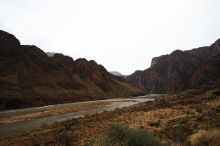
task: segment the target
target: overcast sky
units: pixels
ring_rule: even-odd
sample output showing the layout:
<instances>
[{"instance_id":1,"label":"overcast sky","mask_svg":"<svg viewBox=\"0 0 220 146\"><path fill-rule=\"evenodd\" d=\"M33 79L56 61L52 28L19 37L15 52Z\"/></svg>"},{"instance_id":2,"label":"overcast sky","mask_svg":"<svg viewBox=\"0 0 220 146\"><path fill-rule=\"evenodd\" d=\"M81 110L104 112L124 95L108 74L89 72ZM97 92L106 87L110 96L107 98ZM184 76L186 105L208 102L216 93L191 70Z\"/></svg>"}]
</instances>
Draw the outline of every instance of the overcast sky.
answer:
<instances>
[{"instance_id":1,"label":"overcast sky","mask_svg":"<svg viewBox=\"0 0 220 146\"><path fill-rule=\"evenodd\" d=\"M7 31L15 35L20 40L22 44L28 44L37 46L46 52L58 52L73 57L74 59L81 58L93 59L98 63L103 65L110 71L116 70L124 74L130 74L137 70L147 69L150 65L152 57L158 56L169 53L176 49L186 50L205 45L209 45L220 38L220 0L128 0L0 0L0 29Z\"/></svg>"}]
</instances>

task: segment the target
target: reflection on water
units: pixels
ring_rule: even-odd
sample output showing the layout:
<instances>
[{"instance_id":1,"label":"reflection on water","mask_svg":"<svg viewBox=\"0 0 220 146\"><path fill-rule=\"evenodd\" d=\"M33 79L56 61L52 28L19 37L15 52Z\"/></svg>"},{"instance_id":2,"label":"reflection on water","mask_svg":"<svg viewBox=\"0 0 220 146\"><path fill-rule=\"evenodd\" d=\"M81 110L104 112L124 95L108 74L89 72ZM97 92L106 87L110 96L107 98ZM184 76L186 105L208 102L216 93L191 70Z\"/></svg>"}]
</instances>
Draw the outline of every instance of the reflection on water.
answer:
<instances>
[{"instance_id":1,"label":"reflection on water","mask_svg":"<svg viewBox=\"0 0 220 146\"><path fill-rule=\"evenodd\" d=\"M38 107L22 109L4 111L0 112L0 118L3 118L17 115L30 114L30 113L43 111L55 109L65 108L73 106L83 106L91 104L103 102L108 101L114 101L112 104L104 106L89 110L85 110L71 113L67 113L53 116L43 117L38 119L28 120L20 122L7 124L3 125L0 125L0 138L2 137L6 137L8 136L21 134L41 127L42 125L49 124L53 123L57 121L61 121L69 119L81 117L85 115L91 115L97 113L99 113L105 111L111 111L117 109L115 108L120 108L129 106L143 102L151 101L155 99L153 98L161 95L157 94L150 94L152 95L141 96L132 98L122 99L117 99L101 100L85 102L72 103L53 105L41 107Z\"/></svg>"}]
</instances>

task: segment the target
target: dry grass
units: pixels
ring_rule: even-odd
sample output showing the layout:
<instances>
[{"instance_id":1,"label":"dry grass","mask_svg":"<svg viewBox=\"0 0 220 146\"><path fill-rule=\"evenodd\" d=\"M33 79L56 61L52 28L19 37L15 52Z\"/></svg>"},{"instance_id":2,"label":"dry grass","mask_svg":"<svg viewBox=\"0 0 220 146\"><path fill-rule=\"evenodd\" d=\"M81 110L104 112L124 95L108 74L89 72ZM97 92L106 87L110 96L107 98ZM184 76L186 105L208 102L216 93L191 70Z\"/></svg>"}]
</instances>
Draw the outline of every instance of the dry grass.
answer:
<instances>
[{"instance_id":1,"label":"dry grass","mask_svg":"<svg viewBox=\"0 0 220 146\"><path fill-rule=\"evenodd\" d=\"M171 146L187 146L185 144L181 143L176 143Z\"/></svg>"},{"instance_id":2,"label":"dry grass","mask_svg":"<svg viewBox=\"0 0 220 146\"><path fill-rule=\"evenodd\" d=\"M189 139L190 142L192 146L220 146L220 129L213 129L211 130L200 130L196 133L190 136Z\"/></svg>"},{"instance_id":3,"label":"dry grass","mask_svg":"<svg viewBox=\"0 0 220 146\"><path fill-rule=\"evenodd\" d=\"M105 101L107 102L94 103L90 103L83 106L81 104L80 106L76 105L69 107L55 109L51 110L35 112L27 114L22 115L18 115L5 118L0 119L0 124L7 124L19 122L29 120L45 117L51 116L58 115L66 113L79 112L77 111L87 110L91 110L100 107L112 104L115 102L113 101Z\"/></svg>"},{"instance_id":4,"label":"dry grass","mask_svg":"<svg viewBox=\"0 0 220 146\"><path fill-rule=\"evenodd\" d=\"M93 144L101 139L106 135L111 123L119 123L126 124L129 128L136 129L141 128L147 131L156 133L159 137L161 143L174 146L182 146L186 145L190 142L194 146L220 146L216 141L220 137L219 130L207 130L208 129L220 129L220 112L219 108L220 102L220 96L215 96L212 94L212 90L205 90L197 90L180 94L173 96L169 96L158 98L155 102L143 103L128 108L120 109L110 112L103 112L103 113L90 116L86 116L83 118L75 119L51 125L21 136L2 139L0 141L0 145L14 145L18 144L23 145L30 145L25 143L40 145L53 145L70 143L70 145L78 145ZM68 139L63 142L62 137L66 135ZM208 145L202 145L205 141L209 141ZM202 132L196 132L200 130L205 130ZM200 142L202 138L203 142Z\"/></svg>"}]
</instances>

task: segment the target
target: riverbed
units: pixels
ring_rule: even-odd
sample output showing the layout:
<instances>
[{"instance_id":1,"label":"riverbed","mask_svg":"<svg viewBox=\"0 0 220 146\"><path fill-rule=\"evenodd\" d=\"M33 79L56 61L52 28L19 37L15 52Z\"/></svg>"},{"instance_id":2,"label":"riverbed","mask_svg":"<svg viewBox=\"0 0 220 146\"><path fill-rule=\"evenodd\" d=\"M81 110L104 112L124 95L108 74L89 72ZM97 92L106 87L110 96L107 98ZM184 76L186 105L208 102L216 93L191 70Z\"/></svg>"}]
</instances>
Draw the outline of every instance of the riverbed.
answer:
<instances>
[{"instance_id":1,"label":"riverbed","mask_svg":"<svg viewBox=\"0 0 220 146\"><path fill-rule=\"evenodd\" d=\"M52 105L40 107L35 107L23 109L9 110L0 112L0 138L17 135L23 134L30 131L37 129L45 125L74 118L82 117L86 115L90 115L98 113L105 111L111 111L120 108L131 106L140 103L144 102L153 101L156 96L161 96L158 94L149 94L151 95L140 96L132 98L125 98L121 99L121 98L116 99L100 100L83 102L71 103Z\"/></svg>"}]
</instances>

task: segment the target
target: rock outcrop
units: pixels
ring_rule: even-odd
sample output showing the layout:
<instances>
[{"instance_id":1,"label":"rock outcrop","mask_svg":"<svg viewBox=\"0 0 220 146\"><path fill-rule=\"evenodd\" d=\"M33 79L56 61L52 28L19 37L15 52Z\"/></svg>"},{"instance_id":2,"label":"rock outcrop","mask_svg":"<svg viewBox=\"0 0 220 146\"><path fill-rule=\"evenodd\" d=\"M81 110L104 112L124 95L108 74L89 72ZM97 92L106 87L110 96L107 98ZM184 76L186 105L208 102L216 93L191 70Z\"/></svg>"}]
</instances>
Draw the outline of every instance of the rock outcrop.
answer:
<instances>
[{"instance_id":1,"label":"rock outcrop","mask_svg":"<svg viewBox=\"0 0 220 146\"><path fill-rule=\"evenodd\" d=\"M85 59L78 59L74 61L71 57L65 56L62 54L55 54L49 57L46 53L36 46L20 45L20 41L12 35L4 31L0 31L0 109L25 108L23 107L37 106L60 103L81 101L112 98L125 97L136 95L140 93L138 89L132 86L125 81L114 76L107 72L105 68L94 61L88 61Z\"/></svg>"},{"instance_id":2,"label":"rock outcrop","mask_svg":"<svg viewBox=\"0 0 220 146\"><path fill-rule=\"evenodd\" d=\"M203 84L219 79L220 75L219 64L220 42L218 39L215 43L210 46L198 48L186 51L177 50L168 55L164 55L159 57L152 58L151 67L143 71L137 71L131 75L126 78L129 82L147 93L174 93L182 91L186 89L194 88L198 87Z\"/></svg>"}]
</instances>

